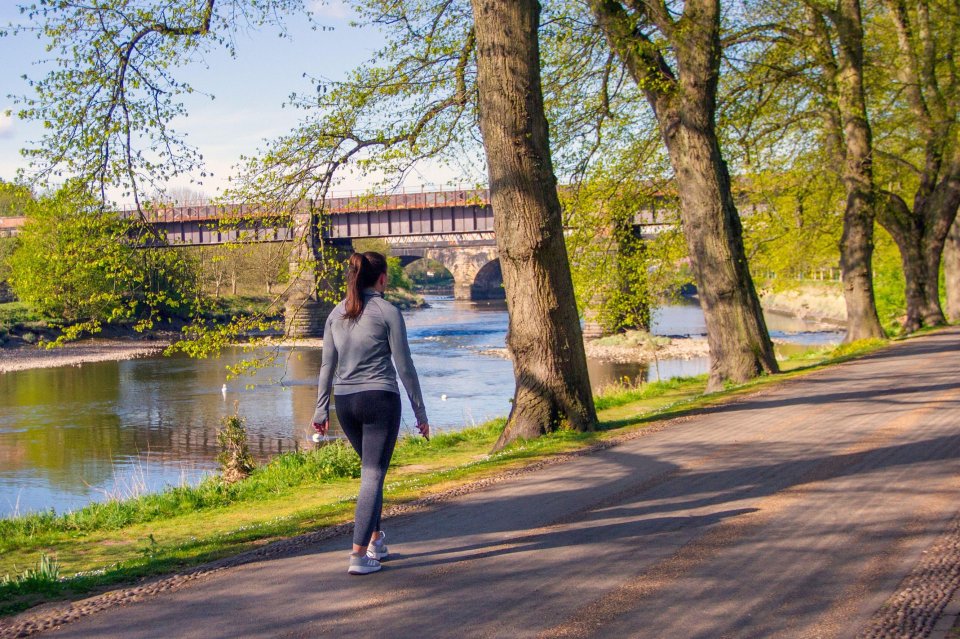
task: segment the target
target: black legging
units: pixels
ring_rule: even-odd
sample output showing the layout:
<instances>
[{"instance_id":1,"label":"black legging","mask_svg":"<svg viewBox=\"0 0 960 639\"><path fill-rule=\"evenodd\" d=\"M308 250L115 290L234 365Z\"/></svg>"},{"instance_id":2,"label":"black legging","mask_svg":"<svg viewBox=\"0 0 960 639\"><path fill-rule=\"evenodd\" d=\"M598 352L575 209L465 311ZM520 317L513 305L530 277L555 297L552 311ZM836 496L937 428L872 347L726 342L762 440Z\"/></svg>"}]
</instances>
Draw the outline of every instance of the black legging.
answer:
<instances>
[{"instance_id":1,"label":"black legging","mask_svg":"<svg viewBox=\"0 0 960 639\"><path fill-rule=\"evenodd\" d=\"M379 530L383 499L383 484L399 432L401 409L400 394L377 390L335 396L336 413L343 431L361 459L361 485L356 506L353 543L360 546L367 546L374 531Z\"/></svg>"}]
</instances>

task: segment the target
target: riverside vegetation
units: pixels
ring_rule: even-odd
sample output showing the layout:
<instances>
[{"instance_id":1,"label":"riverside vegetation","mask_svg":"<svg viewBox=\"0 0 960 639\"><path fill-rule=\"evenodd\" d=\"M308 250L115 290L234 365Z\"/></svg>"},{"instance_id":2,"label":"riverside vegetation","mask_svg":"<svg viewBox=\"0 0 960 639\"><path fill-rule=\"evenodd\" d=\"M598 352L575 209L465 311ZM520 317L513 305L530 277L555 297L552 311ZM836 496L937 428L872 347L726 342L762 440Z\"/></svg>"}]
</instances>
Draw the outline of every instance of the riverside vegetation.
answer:
<instances>
[{"instance_id":1,"label":"riverside vegetation","mask_svg":"<svg viewBox=\"0 0 960 639\"><path fill-rule=\"evenodd\" d=\"M31 223L17 238L0 238L0 287L10 284L18 299L0 304L0 345L58 343L98 333L107 337L157 331L172 341L187 334L180 331L185 325L222 326L245 319L261 319L252 328L275 332L281 330L283 319L277 300L288 280L290 246L286 243L180 247L158 251L134 250L117 239L117 234L129 232L125 225L105 233L100 219L89 210L91 206L72 201L69 191L34 199L27 191L24 211ZM396 258L389 258L390 280L386 298L400 308L422 307L425 303ZM149 264L152 280L146 282L137 259L146 254L154 255ZM380 241L371 249L389 254L389 246Z\"/></svg>"},{"instance_id":2,"label":"riverside vegetation","mask_svg":"<svg viewBox=\"0 0 960 639\"><path fill-rule=\"evenodd\" d=\"M270 540L292 536L350 520L360 472L359 459L348 445L337 442L313 450L286 453L253 470L248 478L230 484L213 475L197 485L173 487L160 493L95 504L67 513L42 512L0 520L0 610L5 616L47 601L81 596L148 576L165 574L247 550ZM533 440L520 440L493 454L489 451L502 432L506 420L500 419L458 432L438 433L429 442L417 437L404 437L397 445L385 494L388 504L408 502L555 455L581 449L697 408L706 406L770 383L879 348L885 342L870 340L832 349L815 349L782 362L783 368L794 371L779 377L765 377L743 385L729 385L724 392L705 395L706 377L680 378L632 387L614 386L600 393L595 400L601 423L596 432L561 430Z\"/></svg>"}]
</instances>

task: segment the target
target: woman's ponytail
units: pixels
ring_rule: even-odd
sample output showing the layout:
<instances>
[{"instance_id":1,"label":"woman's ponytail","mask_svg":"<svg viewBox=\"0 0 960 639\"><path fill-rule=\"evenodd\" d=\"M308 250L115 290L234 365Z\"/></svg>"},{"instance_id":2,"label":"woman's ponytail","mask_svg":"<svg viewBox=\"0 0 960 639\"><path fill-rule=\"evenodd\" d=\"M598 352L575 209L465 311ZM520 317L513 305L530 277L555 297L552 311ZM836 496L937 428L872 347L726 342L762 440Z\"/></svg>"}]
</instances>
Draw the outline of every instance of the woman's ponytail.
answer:
<instances>
[{"instance_id":1,"label":"woman's ponytail","mask_svg":"<svg viewBox=\"0 0 960 639\"><path fill-rule=\"evenodd\" d=\"M363 290L375 285L381 274L387 272L387 260L382 254L374 252L361 253L353 253L349 259L347 271L347 285L346 298L344 304L344 316L348 319L356 319L362 314L364 307Z\"/></svg>"}]
</instances>

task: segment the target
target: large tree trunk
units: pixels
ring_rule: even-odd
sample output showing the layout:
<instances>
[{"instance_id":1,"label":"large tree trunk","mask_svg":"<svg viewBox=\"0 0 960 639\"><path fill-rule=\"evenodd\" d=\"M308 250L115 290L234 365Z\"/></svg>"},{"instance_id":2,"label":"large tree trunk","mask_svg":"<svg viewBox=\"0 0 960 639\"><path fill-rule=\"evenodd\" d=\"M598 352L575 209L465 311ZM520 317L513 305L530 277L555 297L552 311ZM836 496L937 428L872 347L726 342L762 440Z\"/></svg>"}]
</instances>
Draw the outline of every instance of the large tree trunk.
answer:
<instances>
[{"instance_id":1,"label":"large tree trunk","mask_svg":"<svg viewBox=\"0 0 960 639\"><path fill-rule=\"evenodd\" d=\"M957 112L957 82L941 83L938 79L938 67L946 60L939 52L930 23L930 8L925 0L917 0L914 14L904 0L885 0L896 33L900 59L894 61L903 89L903 95L924 146L923 163L911 210L900 195L883 192L883 206L877 208L877 220L890 232L900 248L905 279L907 309L903 332L910 333L924 326L936 326L945 323L939 297L939 271L944 245L960 204L960 154L955 147Z\"/></svg>"},{"instance_id":2,"label":"large tree trunk","mask_svg":"<svg viewBox=\"0 0 960 639\"><path fill-rule=\"evenodd\" d=\"M629 15L619 1L591 0L591 8L613 47L653 107L676 177L680 198L681 218L705 319L711 358L711 368L707 391L720 390L725 381L743 382L762 373L779 371L744 251L740 220L731 192L730 180L715 131L716 95L720 64L719 7L717 0L686 0L681 30L659 3L630 4L650 14ZM638 15L667 32L675 52L679 74L675 74L655 44L637 27Z\"/></svg>"},{"instance_id":3,"label":"large tree trunk","mask_svg":"<svg viewBox=\"0 0 960 639\"><path fill-rule=\"evenodd\" d=\"M900 251L905 281L906 315L903 326L903 333L911 333L924 326L938 326L946 323L939 297L939 275L942 256L948 233L956 218L957 208L960 203L960 177L954 178L952 173L931 191L928 197L916 197L914 211L910 210L901 197L891 193L884 193L884 207L880 209L879 221L895 240Z\"/></svg>"},{"instance_id":4,"label":"large tree trunk","mask_svg":"<svg viewBox=\"0 0 960 639\"><path fill-rule=\"evenodd\" d=\"M873 219L872 193L857 187L848 187L846 207L840 246L841 255L840 259L844 298L846 304L847 322L846 343L871 338L886 338L886 334L880 323L875 301L872 273L873 235Z\"/></svg>"},{"instance_id":5,"label":"large tree trunk","mask_svg":"<svg viewBox=\"0 0 960 639\"><path fill-rule=\"evenodd\" d=\"M725 381L744 382L764 372L772 373L778 370L773 348L746 260L739 217L731 193L729 177L712 127L690 127L680 124L674 127L662 127L673 167L677 175L680 194L682 222L704 315L711 357L708 391L721 390Z\"/></svg>"},{"instance_id":6,"label":"large tree trunk","mask_svg":"<svg viewBox=\"0 0 960 639\"><path fill-rule=\"evenodd\" d=\"M921 234L910 229L889 228L890 232L898 245L905 282L906 315L902 327L903 333L912 333L924 325L923 314L922 310L925 306L925 301L928 296L925 287L928 279L926 275L926 266L921 247Z\"/></svg>"},{"instance_id":7,"label":"large tree trunk","mask_svg":"<svg viewBox=\"0 0 960 639\"><path fill-rule=\"evenodd\" d=\"M863 83L863 30L859 0L841 0L836 24L839 37L838 62L836 81L839 108L845 141L845 157L843 175L847 198L840 246L843 289L847 312L847 328L846 341L886 337L877 313L873 288L872 265L875 199L872 165L872 134L867 117Z\"/></svg>"},{"instance_id":8,"label":"large tree trunk","mask_svg":"<svg viewBox=\"0 0 960 639\"><path fill-rule=\"evenodd\" d=\"M476 37L480 125L487 159L494 223L509 316L507 345L514 362L516 389L507 425L495 448L499 449L516 438L533 438L556 428L594 429L596 417L562 227L561 211L549 149L548 132L541 89L538 34L540 6L536 0L472 0Z\"/></svg>"},{"instance_id":9,"label":"large tree trunk","mask_svg":"<svg viewBox=\"0 0 960 639\"><path fill-rule=\"evenodd\" d=\"M960 217L956 217L947 238L943 253L943 261L946 296L946 312L949 319L954 322L960 322Z\"/></svg>"}]
</instances>

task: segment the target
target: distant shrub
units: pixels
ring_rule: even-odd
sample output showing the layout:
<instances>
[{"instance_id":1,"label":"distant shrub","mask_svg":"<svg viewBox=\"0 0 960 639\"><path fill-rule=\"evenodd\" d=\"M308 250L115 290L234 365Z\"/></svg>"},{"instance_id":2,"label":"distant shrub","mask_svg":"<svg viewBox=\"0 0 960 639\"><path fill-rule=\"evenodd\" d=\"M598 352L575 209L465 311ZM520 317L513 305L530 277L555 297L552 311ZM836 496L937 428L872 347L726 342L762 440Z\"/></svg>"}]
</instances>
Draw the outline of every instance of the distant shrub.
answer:
<instances>
[{"instance_id":1,"label":"distant shrub","mask_svg":"<svg viewBox=\"0 0 960 639\"><path fill-rule=\"evenodd\" d=\"M653 335L646 331L638 330L631 330L603 337L596 340L596 344L602 346L644 348L649 350L653 350L671 344L671 339L667 337Z\"/></svg>"},{"instance_id":2,"label":"distant shrub","mask_svg":"<svg viewBox=\"0 0 960 639\"><path fill-rule=\"evenodd\" d=\"M157 318L192 316L200 299L193 267L176 252L138 248L132 238L142 231L134 221L101 211L98 199L71 183L54 194L30 202L26 208L27 220L19 235L16 248L6 261L10 266L9 283L16 297L43 318L65 323L65 339L73 339L83 332L97 333L104 324L136 319L139 327L149 328Z\"/></svg>"}]
</instances>

